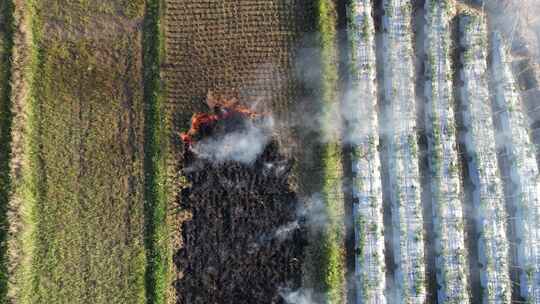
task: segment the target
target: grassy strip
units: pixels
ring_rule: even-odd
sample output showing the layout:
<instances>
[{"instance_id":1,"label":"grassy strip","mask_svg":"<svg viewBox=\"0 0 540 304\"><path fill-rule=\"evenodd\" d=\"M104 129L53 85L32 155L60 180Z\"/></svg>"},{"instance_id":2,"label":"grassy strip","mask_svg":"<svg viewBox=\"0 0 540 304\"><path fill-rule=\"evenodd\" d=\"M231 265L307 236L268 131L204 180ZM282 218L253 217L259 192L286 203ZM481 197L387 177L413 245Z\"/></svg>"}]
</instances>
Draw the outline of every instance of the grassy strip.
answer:
<instances>
[{"instance_id":1,"label":"grassy strip","mask_svg":"<svg viewBox=\"0 0 540 304\"><path fill-rule=\"evenodd\" d=\"M339 145L335 144L329 144L324 149L323 155L324 165L324 176L325 180L323 186L322 193L328 219L327 226L323 232L322 247L322 263L324 278L322 278L327 297L326 298L327 303L344 303L346 294L345 287L345 264L343 214L343 197L341 185L342 180L341 150Z\"/></svg>"},{"instance_id":2,"label":"grassy strip","mask_svg":"<svg viewBox=\"0 0 540 304\"><path fill-rule=\"evenodd\" d=\"M36 212L35 208L40 195L43 191L43 184L40 179L41 163L39 156L38 125L39 112L37 109L35 84L40 55L36 46L40 33L35 12L35 1L30 0L22 7L15 8L21 11L17 27L27 28L27 36L25 41L21 41L28 50L28 68L23 71L22 79L29 90L28 95L24 96L25 100L18 101L23 104L22 111L26 116L22 123L24 123L25 136L22 145L23 155L18 157L23 157L20 178L17 184L13 186L13 197L21 201L19 212L21 216L22 226L19 242L20 249L18 253L21 259L20 266L14 274L16 283L16 290L13 294L16 301L20 303L31 303L35 281L32 265L32 258L35 250Z\"/></svg>"},{"instance_id":3,"label":"grassy strip","mask_svg":"<svg viewBox=\"0 0 540 304\"><path fill-rule=\"evenodd\" d=\"M321 243L322 255L321 265L322 271L320 280L322 281L327 303L344 303L346 295L345 286L345 264L343 215L344 204L341 186L343 178L340 141L333 139L329 142L322 145L321 156L323 164L323 179L322 196L328 218ZM328 139L333 137L331 126L336 123L332 114L338 107L338 64L337 33L336 29L337 21L336 3L331 0L320 0L317 4L317 23L319 34L319 44L321 52L321 79L319 97L321 101L322 129L322 136Z\"/></svg>"},{"instance_id":4,"label":"grassy strip","mask_svg":"<svg viewBox=\"0 0 540 304\"><path fill-rule=\"evenodd\" d=\"M9 293L10 300L19 303L31 303L35 279L32 266L32 259L35 248L36 212L35 207L43 187L40 178L41 163L39 158L38 121L39 112L36 108L35 89L36 72L39 60L39 53L35 43L40 33L34 22L36 22L34 6L34 1L27 1L24 5L18 4L12 9L17 12L18 19L14 21L19 30L23 29L24 34L19 34L16 45L20 50L19 58L25 61L18 64L27 65L23 68L18 65L18 77L21 82L18 87L24 89L29 88L29 92L19 94L20 99L11 101L19 103L20 113L13 113L13 128L17 126L25 135L12 133L12 140L16 136L23 137L20 144L21 154L16 156L21 159L18 168L20 172L16 179L12 176L10 203L18 214L10 220L10 225L17 225L15 217L20 216L20 229L17 234L12 236L9 241L10 251L10 263L17 262L18 266L12 275Z\"/></svg>"},{"instance_id":5,"label":"grassy strip","mask_svg":"<svg viewBox=\"0 0 540 304\"><path fill-rule=\"evenodd\" d=\"M13 3L9 0L0 2L0 302L7 302L8 271L7 242L7 234L8 224L7 213L9 201L9 195L11 187L10 169L12 116L11 107L11 58L13 46Z\"/></svg>"},{"instance_id":6,"label":"grassy strip","mask_svg":"<svg viewBox=\"0 0 540 304\"><path fill-rule=\"evenodd\" d=\"M163 304L167 303L167 292L171 277L171 251L169 239L169 232L167 222L167 206L168 198L166 158L168 143L168 128L164 104L165 98L160 79L160 64L163 54L164 42L160 24L160 14L161 0L147 0L143 44L144 50L144 100L146 105L145 118L145 149L144 170L146 174L145 179L145 244L147 259L147 266L145 280L146 287L147 303L151 304L155 303Z\"/></svg>"}]
</instances>

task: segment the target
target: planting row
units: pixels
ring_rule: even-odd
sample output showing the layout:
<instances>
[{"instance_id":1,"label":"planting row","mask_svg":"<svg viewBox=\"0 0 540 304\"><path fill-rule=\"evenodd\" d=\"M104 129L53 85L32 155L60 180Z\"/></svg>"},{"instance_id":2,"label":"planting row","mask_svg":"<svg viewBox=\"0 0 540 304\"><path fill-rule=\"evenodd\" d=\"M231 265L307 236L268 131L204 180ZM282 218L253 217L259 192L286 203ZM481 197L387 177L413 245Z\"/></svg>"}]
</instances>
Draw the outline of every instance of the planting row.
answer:
<instances>
[{"instance_id":1,"label":"planting row","mask_svg":"<svg viewBox=\"0 0 540 304\"><path fill-rule=\"evenodd\" d=\"M385 146L383 159L386 163L386 173L388 180L387 190L392 214L392 226L387 228L392 229L394 268L394 287L391 302L396 303L422 303L426 300L423 221L422 208L420 197L419 170L416 117L415 73L412 26L412 1L404 0L383 0L384 14L382 22L383 35L382 40L383 80L383 108L381 130L384 140Z\"/></svg>"},{"instance_id":2,"label":"planting row","mask_svg":"<svg viewBox=\"0 0 540 304\"><path fill-rule=\"evenodd\" d=\"M438 301L442 303L463 303L468 302L469 297L467 289L467 270L463 212L462 205L462 188L460 180L459 160L457 146L457 136L454 106L452 78L451 51L453 46L451 40L451 27L450 23L452 11L451 2L446 0L440 1L428 0L425 7L426 13L425 31L426 35L425 48L427 55L425 77L426 75L425 96L426 100L425 119L428 148L429 168L429 175L433 215L433 223L435 239L435 250L436 276L439 289L437 293Z\"/></svg>"},{"instance_id":3,"label":"planting row","mask_svg":"<svg viewBox=\"0 0 540 304\"><path fill-rule=\"evenodd\" d=\"M346 134L348 141L352 144L353 182L353 225L355 245L355 263L354 280L357 299L355 303L386 303L385 288L384 235L382 188L381 182L380 161L378 150L379 145L376 70L375 33L372 15L373 9L370 0L358 0L351 2L348 8L348 25L350 45L350 66L351 86L349 94L345 98L345 109L344 113L347 126Z\"/></svg>"},{"instance_id":4,"label":"planting row","mask_svg":"<svg viewBox=\"0 0 540 304\"><path fill-rule=\"evenodd\" d=\"M317 279L322 280L323 289L326 295L324 299L326 303L333 304L344 303L346 295L344 239L345 235L344 224L344 198L342 190L343 172L341 146L334 131L335 117L332 113L338 108L338 57L336 25L337 21L336 4L334 0L320 0L316 2L318 11L317 26L320 33L319 41L321 49L320 53L321 69L320 89L317 93L320 103L322 128L320 131L322 136L330 140L326 143L322 144L320 148L320 154L322 162L322 200L324 212L327 219L326 225L322 230L322 238L320 242L322 253L321 261L322 277Z\"/></svg>"},{"instance_id":5,"label":"planting row","mask_svg":"<svg viewBox=\"0 0 540 304\"><path fill-rule=\"evenodd\" d=\"M481 283L483 287L483 297L486 302L495 303L507 303L510 297L511 287L509 280L508 242L506 236L507 216L500 172L497 161L494 128L488 84L487 60L488 42L485 19L481 16L473 14L465 14L460 17L459 28L461 35L460 43L464 49L461 60L463 66L460 76L464 86L460 88L460 96L462 103L461 113L465 130L463 140L465 144L469 175L473 186L472 199L477 229L480 236L478 241L479 261L481 268Z\"/></svg>"},{"instance_id":6,"label":"planting row","mask_svg":"<svg viewBox=\"0 0 540 304\"><path fill-rule=\"evenodd\" d=\"M540 221L539 172L536 165L535 148L529 133L525 107L521 100L511 68L507 46L500 33L494 32L492 36L492 69L491 73L494 92L494 107L495 115L498 125L497 143L502 152L502 157L506 166L503 166L503 173L507 188L507 195L510 205L515 211L510 223L513 227L516 248L515 257L519 271L520 290L521 296L531 303L540 303Z\"/></svg>"},{"instance_id":7,"label":"planting row","mask_svg":"<svg viewBox=\"0 0 540 304\"><path fill-rule=\"evenodd\" d=\"M484 14L470 10L462 11L458 19L459 42L452 42L453 19L457 10L452 1L427 1L425 7L425 102L424 117L427 140L429 188L431 196L434 235L433 244L435 259L438 301L442 303L463 303L472 301L467 279L479 276L483 303L509 303L512 295L510 244L514 244L522 298L533 303L538 302L538 209L538 169L522 102L518 93L502 38L493 35L493 66L491 70L492 84L490 88L488 65L488 36ZM344 99L345 140L352 145L353 187L353 201L352 216L354 220L355 260L354 283L358 303L423 302L426 298L424 238L419 179L415 94L415 69L413 58L411 19L413 6L407 1L383 1L381 58L384 62L382 73L382 104L378 105L375 40L371 1L351 1L347 9L350 50L349 72L351 87ZM391 211L392 227L383 227L383 191L381 183L387 179L386 192ZM392 243L390 249L395 265L384 265L384 233L391 235ZM453 86L455 60L460 60L459 88ZM476 234L466 234L465 217L472 217ZM386 282L386 266L394 267L392 282ZM480 274L468 272L469 263L479 264ZM474 248L466 247L466 239L471 237L477 242ZM460 58L454 58L455 43L461 45ZM458 143L463 143L464 154L460 154ZM470 208L471 214L465 214L464 207ZM381 146L382 170L378 150ZM478 253L469 255L468 248ZM458 136L458 120L462 125ZM515 210L515 214L509 215L507 210ZM462 158L466 167L461 169ZM478 261L469 261L474 256ZM513 239L508 241L509 232Z\"/></svg>"}]
</instances>

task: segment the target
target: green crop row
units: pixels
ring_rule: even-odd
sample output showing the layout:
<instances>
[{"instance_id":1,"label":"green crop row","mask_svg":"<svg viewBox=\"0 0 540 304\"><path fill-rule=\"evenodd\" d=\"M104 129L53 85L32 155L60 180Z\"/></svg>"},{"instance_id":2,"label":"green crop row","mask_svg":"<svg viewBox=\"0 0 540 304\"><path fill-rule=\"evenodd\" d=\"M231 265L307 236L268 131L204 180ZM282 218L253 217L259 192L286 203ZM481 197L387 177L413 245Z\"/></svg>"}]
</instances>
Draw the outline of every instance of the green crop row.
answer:
<instances>
[{"instance_id":1,"label":"green crop row","mask_svg":"<svg viewBox=\"0 0 540 304\"><path fill-rule=\"evenodd\" d=\"M343 195L341 187L342 177L341 143L335 139L336 134L330 134L335 129L331 126L337 124L332 113L339 108L338 87L338 60L337 37L337 14L335 1L329 0L319 0L317 4L318 17L317 21L319 40L321 67L321 81L318 96L320 100L322 133L325 138L335 138L322 145L321 154L323 184L321 193L327 218L323 232L323 237L321 241L322 256L321 263L323 277L318 279L322 281L327 303L344 303L346 295L345 288L344 233L344 206Z\"/></svg>"},{"instance_id":2,"label":"green crop row","mask_svg":"<svg viewBox=\"0 0 540 304\"><path fill-rule=\"evenodd\" d=\"M145 119L145 158L144 163L146 176L145 181L145 244L147 260L146 281L147 303L167 304L167 291L170 283L171 273L171 253L167 215L167 204L170 190L167 186L167 166L166 159L169 137L168 130L170 130L167 121L164 102L165 102L164 89L161 85L160 72L160 65L164 52L163 34L160 25L161 9L162 5L161 0L147 0L143 43L144 53L143 57L144 63L144 98L146 106Z\"/></svg>"}]
</instances>

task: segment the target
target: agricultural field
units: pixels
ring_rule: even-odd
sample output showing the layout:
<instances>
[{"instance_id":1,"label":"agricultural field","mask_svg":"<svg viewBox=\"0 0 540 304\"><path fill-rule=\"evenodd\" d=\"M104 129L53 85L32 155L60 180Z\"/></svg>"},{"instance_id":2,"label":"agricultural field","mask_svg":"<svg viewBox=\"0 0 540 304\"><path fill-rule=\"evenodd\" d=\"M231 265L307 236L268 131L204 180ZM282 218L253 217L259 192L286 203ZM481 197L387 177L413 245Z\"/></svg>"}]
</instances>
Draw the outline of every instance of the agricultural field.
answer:
<instances>
[{"instance_id":1,"label":"agricultural field","mask_svg":"<svg viewBox=\"0 0 540 304\"><path fill-rule=\"evenodd\" d=\"M77 3L50 1L15 3L16 48L15 55L21 56L22 71L15 71L14 86L26 89L13 109L14 123L12 135L18 155L12 155L12 186L10 211L13 217L9 261L17 264L11 271L9 300L23 303L81 303L90 298L96 303L143 303L146 297L145 206L144 170L145 114L142 83L142 30L137 26L144 18L144 2Z\"/></svg>"},{"instance_id":2,"label":"agricultural field","mask_svg":"<svg viewBox=\"0 0 540 304\"><path fill-rule=\"evenodd\" d=\"M379 156L377 148L379 144L377 97L375 40L374 33L374 21L372 17L373 7L370 1L358 1L350 4L347 11L349 22L348 27L351 34L349 39L351 46L350 66L351 76L351 94L345 98L345 105L352 110L350 115L345 116L348 126L346 130L346 136L353 148L352 152L353 190L354 202L352 215L354 228L355 255L354 284L357 299L362 303L382 303L386 302L385 287L385 276L384 247L383 198Z\"/></svg>"},{"instance_id":3,"label":"agricultural field","mask_svg":"<svg viewBox=\"0 0 540 304\"><path fill-rule=\"evenodd\" d=\"M508 250L509 243L506 238L507 213L504 204L501 175L497 163L497 151L489 96L486 58L487 54L486 24L484 19L474 14L464 14L459 17L459 29L462 34L461 44L464 48L464 52L461 57L463 67L460 73L464 85L461 89L461 113L464 127L466 131L464 135L465 149L468 156L468 172L473 188L471 196L474 208L477 228L480 233L478 240L478 256L480 267L480 274L483 287L484 298L496 302L507 302L510 296L508 270L509 265Z\"/></svg>"},{"instance_id":4,"label":"agricultural field","mask_svg":"<svg viewBox=\"0 0 540 304\"><path fill-rule=\"evenodd\" d=\"M125 6L122 2L102 4L39 1L27 3L30 12L33 49L31 80L32 86L27 106L30 113L28 146L30 157L29 171L20 191L33 197L23 202L27 218L23 218L24 248L30 255L15 275L20 278L20 289L16 296L19 301L37 303L83 303L91 294L94 303L119 302L142 303L145 298L144 277L146 262L144 247L144 197L143 179L144 139L142 91L138 85L142 80L142 63L136 51L141 49L141 34L134 25L142 17L142 3Z\"/></svg>"},{"instance_id":5,"label":"agricultural field","mask_svg":"<svg viewBox=\"0 0 540 304\"><path fill-rule=\"evenodd\" d=\"M386 0L382 3L385 13L382 19L383 36L382 34L383 61L388 62L383 66L382 93L382 124L380 130L383 137L384 150L382 155L384 172L387 178L386 190L391 212L391 229L393 258L395 266L394 273L394 288L390 301L403 301L407 303L423 303L426 299L426 291L423 222L423 217L420 196L420 179L417 136L415 92L415 73L412 24L413 1Z\"/></svg>"},{"instance_id":6,"label":"agricultural field","mask_svg":"<svg viewBox=\"0 0 540 304\"><path fill-rule=\"evenodd\" d=\"M536 301L540 300L540 287L538 286L539 266L538 228L536 221L539 215L540 207L540 198L537 190L539 186L538 169L535 165L535 149L528 132L528 127L525 106L520 100L515 81L508 58L508 49L499 33L494 33L492 39L492 47L493 61L491 75L495 93L494 108L496 121L498 122L497 135L497 143L501 150L502 157L504 161L503 171L505 179L511 181L512 185L506 187L507 195L515 211L511 224L515 233L514 238L522 240L516 244L515 257L519 266L520 290L522 297Z\"/></svg>"},{"instance_id":7,"label":"agricultural field","mask_svg":"<svg viewBox=\"0 0 540 304\"><path fill-rule=\"evenodd\" d=\"M292 68L294 61L294 44L299 30L307 26L304 21L303 1L284 2L280 1L181 1L172 0L166 1L163 18L165 42L165 53L163 73L165 82L167 110L170 114L170 124L175 133L187 130L192 113L205 109L204 102L209 92L219 95L232 95L256 110L262 112L271 111L278 124L287 122L297 89ZM192 274L187 273L186 266L196 262L190 258L189 250L197 250L194 243L186 239L197 238L198 233L194 225L202 219L192 212L197 208L183 208L181 203L175 210L172 221L177 224L173 237L175 273L173 278L175 289L171 293L178 302L183 303L193 298L183 294L184 289L180 286L188 286L210 273L203 272ZM183 147L177 137L172 139L171 158L172 163L184 158ZM280 142L290 142L294 135L291 129L276 127L282 135L275 138ZM289 174L293 188L298 182L297 173ZM217 195L213 200L208 198L207 203L211 205L219 202ZM184 179L180 179L180 184L190 187ZM281 144L280 148L289 149L290 145ZM187 199L179 192L179 201ZM292 157L291 152L283 151L287 156ZM281 219L267 220L276 223Z\"/></svg>"},{"instance_id":8,"label":"agricultural field","mask_svg":"<svg viewBox=\"0 0 540 304\"><path fill-rule=\"evenodd\" d=\"M354 304L437 303L540 303L540 160L539 69L540 23L526 7L531 1L387 0L137 0L131 1L5 0L0 2L0 303L133 303L158 304L219 303Z\"/></svg>"},{"instance_id":9,"label":"agricultural field","mask_svg":"<svg viewBox=\"0 0 540 304\"><path fill-rule=\"evenodd\" d=\"M425 93L427 102L425 110L425 119L428 142L429 167L431 183L430 190L432 197L433 223L435 234L437 281L441 286L438 292L438 301L446 303L461 303L469 301L469 295L467 289L467 271L464 224L465 220L461 198L463 194L460 182L459 161L457 146L457 132L453 101L451 50L451 16L453 8L450 1L426 1L426 51L427 55L426 74L427 81Z\"/></svg>"}]
</instances>

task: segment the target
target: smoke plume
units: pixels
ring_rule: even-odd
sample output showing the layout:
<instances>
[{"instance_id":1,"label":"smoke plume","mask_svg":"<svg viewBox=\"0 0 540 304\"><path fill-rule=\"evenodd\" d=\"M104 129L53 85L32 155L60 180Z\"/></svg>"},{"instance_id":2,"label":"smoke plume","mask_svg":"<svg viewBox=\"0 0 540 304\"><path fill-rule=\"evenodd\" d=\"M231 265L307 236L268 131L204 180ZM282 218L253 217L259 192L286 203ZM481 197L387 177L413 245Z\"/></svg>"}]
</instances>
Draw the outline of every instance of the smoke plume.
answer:
<instances>
[{"instance_id":1,"label":"smoke plume","mask_svg":"<svg viewBox=\"0 0 540 304\"><path fill-rule=\"evenodd\" d=\"M227 161L237 161L246 164L253 163L264 150L266 146L271 140L273 127L274 123L272 117L266 117L258 121L246 121L245 125L238 130L232 132L209 137L197 142L191 147L192 151L200 157L216 162L221 163Z\"/></svg>"},{"instance_id":2,"label":"smoke plume","mask_svg":"<svg viewBox=\"0 0 540 304\"><path fill-rule=\"evenodd\" d=\"M302 288L297 290L293 290L286 288L279 291L280 296L284 299L286 304L322 304L315 300L316 296L314 294L313 290L307 289Z\"/></svg>"}]
</instances>

